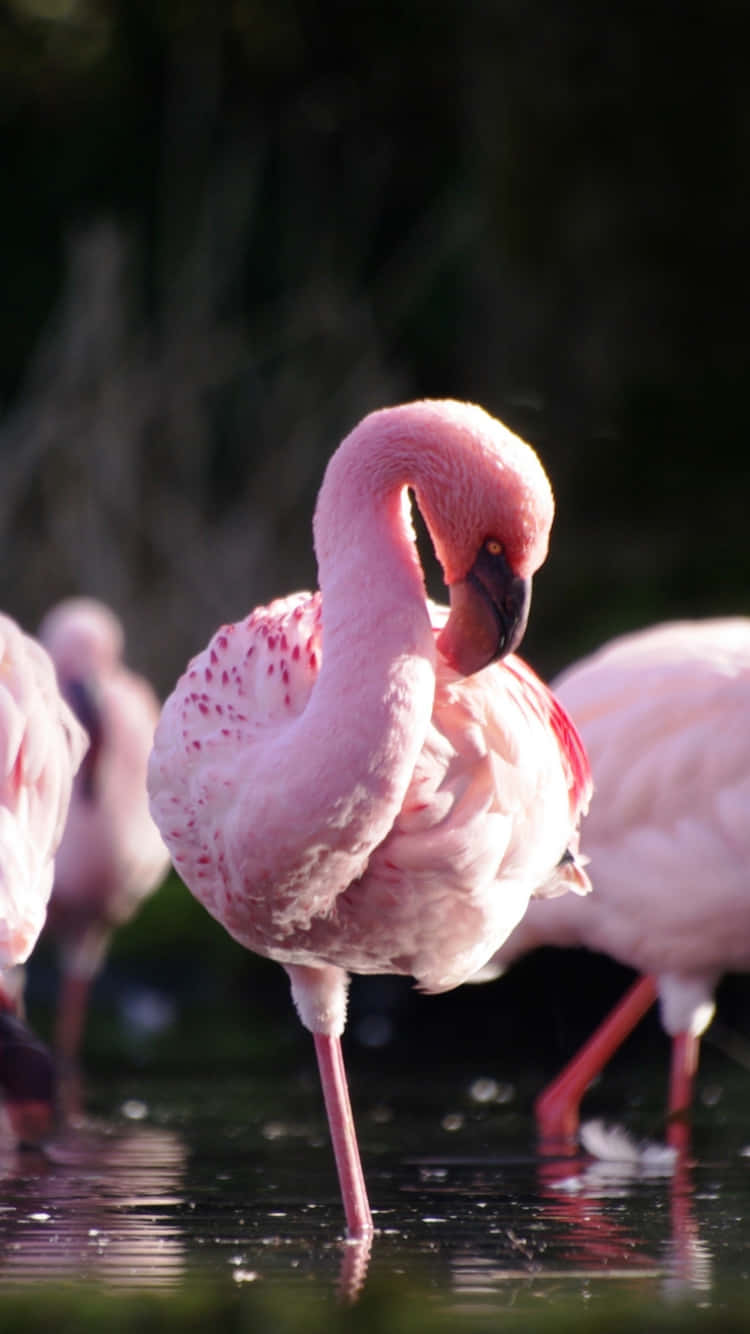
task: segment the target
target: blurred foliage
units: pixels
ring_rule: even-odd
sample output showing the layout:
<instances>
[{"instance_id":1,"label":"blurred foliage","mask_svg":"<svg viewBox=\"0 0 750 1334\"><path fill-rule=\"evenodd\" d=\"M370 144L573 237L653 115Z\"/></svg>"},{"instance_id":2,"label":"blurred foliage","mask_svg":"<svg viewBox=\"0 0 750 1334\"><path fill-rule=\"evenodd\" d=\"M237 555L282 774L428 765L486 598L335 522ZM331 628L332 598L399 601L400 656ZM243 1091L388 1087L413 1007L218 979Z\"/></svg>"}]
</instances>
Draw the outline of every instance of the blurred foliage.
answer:
<instances>
[{"instance_id":1,"label":"blurred foliage","mask_svg":"<svg viewBox=\"0 0 750 1334\"><path fill-rule=\"evenodd\" d=\"M0 276L7 314L0 331L0 391L8 412L0 450L8 468L0 603L31 626L52 597L82 587L115 603L129 622L134 656L165 688L214 626L270 594L314 581L309 519L324 462L340 435L370 407L409 396L451 394L481 401L538 444L558 493L559 515L549 562L540 576L526 652L547 673L607 634L654 618L745 609L749 567L742 510L749 478L746 448L748 155L747 8L727 0L712 5L552 0L347 5L243 0L207 6L184 0L5 0L0 6L0 123L6 196L0 224Z\"/></svg>"},{"instance_id":2,"label":"blurred foliage","mask_svg":"<svg viewBox=\"0 0 750 1334\"><path fill-rule=\"evenodd\" d=\"M549 559L538 578L525 652L545 674L616 632L663 617L748 611L748 271L750 86L745 71L750 10L732 0L645 5L633 0L444 0L317 5L310 0L0 0L0 149L5 187L0 223L0 279L6 316L0 327L0 605L32 629L51 600L77 590L103 597L125 617L131 661L166 691L215 626L273 595L316 581L309 522L324 463L341 435L371 407L424 394L479 400L537 445L557 491L558 512ZM292 1015L283 972L234 946L173 879L117 941L104 988L126 973L179 996L177 1022L203 1051L251 1061L278 1041L267 1014ZM512 1041L513 995L557 1061L561 1035L547 1021L548 976L531 961L498 992L496 1039ZM415 997L405 983L397 1004L419 1032L458 1022L486 1045L486 1002L478 988L446 999ZM117 1033L96 1016L90 1041L104 1062L122 1058ZM217 1003L248 1022L244 1048L233 1028L210 1037ZM132 1059L179 1060L171 1029ZM589 1023L586 989L574 971L567 999L580 1007L571 1023ZM114 998L101 991L102 1016Z\"/></svg>"},{"instance_id":3,"label":"blurred foliage","mask_svg":"<svg viewBox=\"0 0 750 1334\"><path fill-rule=\"evenodd\" d=\"M355 1308L337 1305L314 1288L301 1296L261 1285L240 1291L216 1284L192 1284L171 1295L108 1293L96 1287L37 1287L34 1293L3 1293L4 1328L9 1332L22 1329L31 1334L53 1328L60 1333L108 1330L115 1334L136 1330L141 1334L164 1334L177 1329L183 1334L219 1327L227 1334L292 1334L303 1329L308 1334L360 1331L364 1334L419 1334L422 1330L441 1334L457 1330L496 1331L500 1319L510 1320L513 1331L533 1331L540 1334L592 1334L606 1328L609 1334L633 1334L644 1329L653 1334L705 1334L720 1328L728 1334L746 1330L746 1309L742 1291L702 1310L679 1300L671 1306L656 1301L624 1299L602 1311L600 1303L561 1299L553 1305L536 1299L529 1310L471 1311L465 1302L458 1311L437 1307L433 1292L391 1283L387 1287L370 1285Z\"/></svg>"}]
</instances>

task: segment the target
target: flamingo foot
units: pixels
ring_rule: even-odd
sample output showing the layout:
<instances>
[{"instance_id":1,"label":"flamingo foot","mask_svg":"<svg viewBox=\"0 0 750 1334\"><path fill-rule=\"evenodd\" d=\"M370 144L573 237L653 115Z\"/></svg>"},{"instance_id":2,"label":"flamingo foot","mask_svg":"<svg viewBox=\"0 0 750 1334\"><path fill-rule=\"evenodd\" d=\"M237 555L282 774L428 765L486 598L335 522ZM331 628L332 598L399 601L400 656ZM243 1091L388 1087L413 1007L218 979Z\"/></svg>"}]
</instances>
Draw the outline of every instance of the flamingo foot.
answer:
<instances>
[{"instance_id":1,"label":"flamingo foot","mask_svg":"<svg viewBox=\"0 0 750 1334\"><path fill-rule=\"evenodd\" d=\"M349 1241L363 1241L372 1236L373 1223L357 1141L340 1041L338 1037L314 1032L313 1037L346 1220Z\"/></svg>"},{"instance_id":2,"label":"flamingo foot","mask_svg":"<svg viewBox=\"0 0 750 1334\"><path fill-rule=\"evenodd\" d=\"M623 997L557 1077L542 1092L536 1100L534 1108L538 1134L544 1151L569 1149L575 1144L579 1123L580 1104L588 1087L657 998L656 986L652 977L639 977Z\"/></svg>"}]
</instances>

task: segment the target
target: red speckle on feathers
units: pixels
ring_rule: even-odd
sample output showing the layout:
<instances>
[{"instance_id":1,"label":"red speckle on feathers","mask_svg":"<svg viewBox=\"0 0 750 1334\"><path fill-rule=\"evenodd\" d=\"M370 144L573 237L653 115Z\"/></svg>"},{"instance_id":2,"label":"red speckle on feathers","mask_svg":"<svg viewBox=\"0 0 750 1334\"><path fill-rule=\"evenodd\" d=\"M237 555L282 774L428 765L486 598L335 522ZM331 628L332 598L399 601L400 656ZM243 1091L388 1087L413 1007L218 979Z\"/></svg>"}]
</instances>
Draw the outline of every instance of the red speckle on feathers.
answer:
<instances>
[{"instance_id":1,"label":"red speckle on feathers","mask_svg":"<svg viewBox=\"0 0 750 1334\"><path fill-rule=\"evenodd\" d=\"M576 812L589 800L592 789L592 779L587 755L582 741L572 720L554 695L522 660L514 658L505 660L505 665L524 686L526 700L532 704L540 717L550 725L558 741L563 758L568 766L571 783L571 809Z\"/></svg>"}]
</instances>

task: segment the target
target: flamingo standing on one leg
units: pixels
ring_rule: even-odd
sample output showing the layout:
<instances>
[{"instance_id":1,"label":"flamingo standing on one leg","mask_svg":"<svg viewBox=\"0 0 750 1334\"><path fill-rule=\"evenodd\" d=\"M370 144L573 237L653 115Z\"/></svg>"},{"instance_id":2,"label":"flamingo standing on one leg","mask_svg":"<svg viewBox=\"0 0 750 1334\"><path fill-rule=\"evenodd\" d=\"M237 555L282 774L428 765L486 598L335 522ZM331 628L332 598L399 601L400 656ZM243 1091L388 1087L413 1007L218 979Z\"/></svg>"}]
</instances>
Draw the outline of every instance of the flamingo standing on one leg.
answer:
<instances>
[{"instance_id":1,"label":"flamingo standing on one leg","mask_svg":"<svg viewBox=\"0 0 750 1334\"><path fill-rule=\"evenodd\" d=\"M170 857L149 812L146 785L147 764L160 707L150 683L128 669L122 661L124 635L120 621L110 609L94 599L80 597L65 600L46 613L38 634L54 661L60 689L89 735L90 746L75 783L65 831L56 859L49 922L60 943L62 981L56 1028L56 1048L64 1080L64 1092L69 1112L79 1108L79 1056L90 983L102 965L114 928L130 919L142 902L163 881Z\"/></svg>"},{"instance_id":2,"label":"flamingo standing on one leg","mask_svg":"<svg viewBox=\"0 0 750 1334\"><path fill-rule=\"evenodd\" d=\"M731 618L665 624L618 638L559 676L553 687L579 726L591 761L596 791L581 833L595 892L584 902L565 898L538 910L534 904L493 961L503 967L524 952L541 945L582 946L608 954L644 974L554 1082L541 1095L535 1106L540 1133L545 1140L571 1140L577 1132L579 1103L588 1085L658 996L663 1026L673 1040L666 1138L679 1152L689 1145L689 1113L700 1038L714 1014L714 990L722 973L750 968L750 620Z\"/></svg>"},{"instance_id":3,"label":"flamingo standing on one leg","mask_svg":"<svg viewBox=\"0 0 750 1334\"><path fill-rule=\"evenodd\" d=\"M53 877L53 859L63 831L74 776L86 749L87 738L58 691L53 665L43 648L6 615L0 615L0 1084L13 1131L20 1140L39 1140L51 1129L54 1110L52 1065L48 1054L19 1018L17 990L7 972L26 961L43 926Z\"/></svg>"},{"instance_id":4,"label":"flamingo standing on one leg","mask_svg":"<svg viewBox=\"0 0 750 1334\"><path fill-rule=\"evenodd\" d=\"M148 773L152 809L180 875L205 907L244 945L285 965L301 1021L312 1030L350 1238L369 1236L372 1220L355 1135L340 1044L345 1018L348 972L412 974L426 992L452 988L476 971L518 921L532 892L585 891L589 883L570 849L589 790L588 764L572 724L541 682L517 659L479 670L516 646L526 621L530 578L545 556L553 506L549 483L533 451L477 406L429 400L372 413L346 438L327 467L314 520L321 593L292 595L219 630L203 653L194 658L163 709ZM450 588L451 612L428 603L412 530L407 487L413 488Z\"/></svg>"}]
</instances>

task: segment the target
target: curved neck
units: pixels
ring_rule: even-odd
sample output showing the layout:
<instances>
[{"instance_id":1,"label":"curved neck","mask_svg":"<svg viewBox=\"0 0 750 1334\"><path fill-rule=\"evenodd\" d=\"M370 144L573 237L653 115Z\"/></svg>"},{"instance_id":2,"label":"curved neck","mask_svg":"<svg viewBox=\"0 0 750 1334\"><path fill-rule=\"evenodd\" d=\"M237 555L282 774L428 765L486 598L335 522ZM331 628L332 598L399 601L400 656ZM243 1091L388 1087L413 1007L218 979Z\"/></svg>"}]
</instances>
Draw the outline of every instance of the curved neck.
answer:
<instances>
[{"instance_id":1,"label":"curved neck","mask_svg":"<svg viewBox=\"0 0 750 1334\"><path fill-rule=\"evenodd\" d=\"M401 806L432 715L436 649L403 484L373 488L372 478L360 477L361 485L340 486L341 478L328 472L322 489L316 517L316 549L319 555L322 608L322 666L305 709L253 764L253 826L265 832L257 847L245 846L244 857L254 863L251 874L255 884L273 884L274 919L293 925L308 915L327 911L339 893L364 872L371 852L387 835Z\"/></svg>"}]
</instances>

